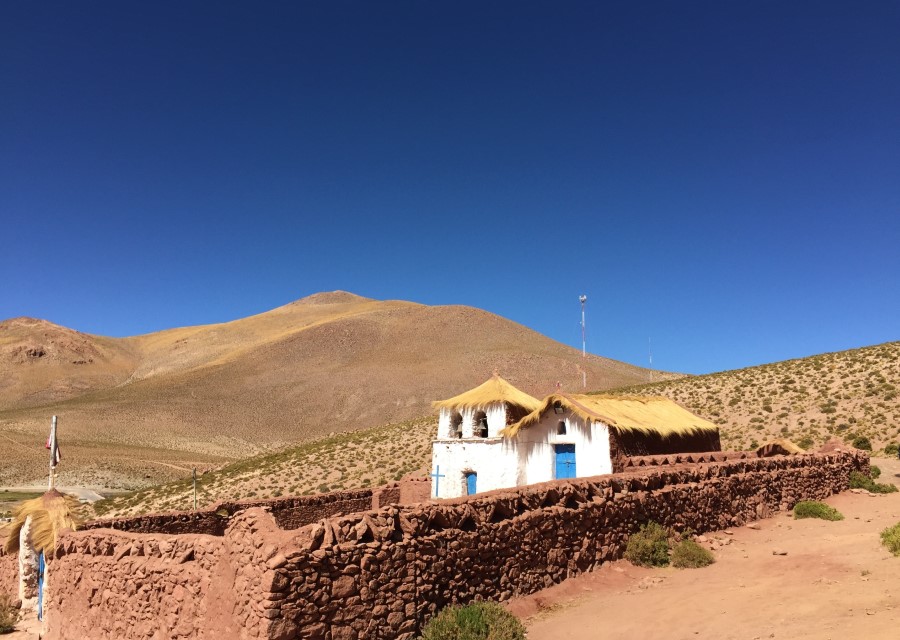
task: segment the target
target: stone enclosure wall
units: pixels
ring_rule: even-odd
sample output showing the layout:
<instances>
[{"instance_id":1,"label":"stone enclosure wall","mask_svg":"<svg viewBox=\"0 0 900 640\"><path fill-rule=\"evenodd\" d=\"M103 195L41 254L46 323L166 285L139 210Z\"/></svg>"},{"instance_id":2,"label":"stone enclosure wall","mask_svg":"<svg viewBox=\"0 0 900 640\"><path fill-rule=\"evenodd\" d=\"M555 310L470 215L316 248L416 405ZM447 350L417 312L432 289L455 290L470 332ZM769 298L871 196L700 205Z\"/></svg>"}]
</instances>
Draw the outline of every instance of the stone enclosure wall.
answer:
<instances>
[{"instance_id":1,"label":"stone enclosure wall","mask_svg":"<svg viewBox=\"0 0 900 640\"><path fill-rule=\"evenodd\" d=\"M81 629L84 638L301 638L331 640L365 638L412 638L435 612L447 604L482 599L502 600L539 590L622 556L628 537L649 519L679 530L688 528L700 533L759 519L804 499L819 499L848 488L850 470L867 470L869 457L856 451L780 457L655 464L653 459L614 475L553 482L443 502L408 506L391 505L377 510L332 517L288 531L278 525L275 515L257 506L234 515L223 536L144 534L95 529L63 535L52 563L48 638L62 638L59 628Z\"/></svg>"},{"instance_id":2,"label":"stone enclosure wall","mask_svg":"<svg viewBox=\"0 0 900 640\"><path fill-rule=\"evenodd\" d=\"M409 478L393 484L373 489L360 489L340 491L316 495L253 501L224 501L194 512L176 512L133 517L95 520L84 525L82 529L110 529L140 533L165 533L172 534L197 533L218 536L223 536L232 517L251 508L260 507L270 512L281 529L296 529L325 518L375 509L391 504L410 504L421 501L420 479ZM428 500L427 488L423 499Z\"/></svg>"},{"instance_id":3,"label":"stone enclosure wall","mask_svg":"<svg viewBox=\"0 0 900 640\"><path fill-rule=\"evenodd\" d=\"M5 554L0 547L0 594L6 594L14 598L18 597L18 562L16 554Z\"/></svg>"}]
</instances>

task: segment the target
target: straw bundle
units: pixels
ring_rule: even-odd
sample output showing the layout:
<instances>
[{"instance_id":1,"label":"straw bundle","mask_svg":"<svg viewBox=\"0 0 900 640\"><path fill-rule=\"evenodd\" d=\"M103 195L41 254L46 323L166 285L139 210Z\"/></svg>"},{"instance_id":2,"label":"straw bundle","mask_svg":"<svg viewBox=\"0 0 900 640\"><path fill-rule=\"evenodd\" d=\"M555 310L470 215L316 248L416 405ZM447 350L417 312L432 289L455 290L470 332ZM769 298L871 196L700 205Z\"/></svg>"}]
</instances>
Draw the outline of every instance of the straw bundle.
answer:
<instances>
[{"instance_id":1,"label":"straw bundle","mask_svg":"<svg viewBox=\"0 0 900 640\"><path fill-rule=\"evenodd\" d=\"M73 514L78 504L74 498L66 496L55 490L50 490L42 496L22 503L13 511L13 520L7 529L5 548L6 553L18 553L20 532L29 516L32 520L30 532L32 544L36 550L50 556L54 555L59 534L64 529L76 529L78 524Z\"/></svg>"},{"instance_id":2,"label":"straw bundle","mask_svg":"<svg viewBox=\"0 0 900 640\"><path fill-rule=\"evenodd\" d=\"M539 408L516 423L505 428L500 434L506 437L515 437L519 431L538 423L545 414L557 406L569 411L587 422L599 421L621 432L635 432L658 435L662 437L694 435L703 432L715 432L719 429L712 423L695 415L668 398L649 396L621 396L552 394L545 399Z\"/></svg>"}]
</instances>

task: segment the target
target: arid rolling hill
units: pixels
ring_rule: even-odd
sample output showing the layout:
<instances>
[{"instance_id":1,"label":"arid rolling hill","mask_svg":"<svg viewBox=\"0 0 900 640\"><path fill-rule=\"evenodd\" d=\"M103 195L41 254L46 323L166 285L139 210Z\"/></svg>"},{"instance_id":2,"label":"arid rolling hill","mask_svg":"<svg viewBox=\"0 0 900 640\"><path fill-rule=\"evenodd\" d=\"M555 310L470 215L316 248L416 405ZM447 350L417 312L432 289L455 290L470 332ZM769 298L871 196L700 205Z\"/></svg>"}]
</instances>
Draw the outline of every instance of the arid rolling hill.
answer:
<instances>
[{"instance_id":1,"label":"arid rolling hill","mask_svg":"<svg viewBox=\"0 0 900 640\"><path fill-rule=\"evenodd\" d=\"M788 437L809 447L820 444L835 434L848 440L866 435L876 449L900 440L900 407L895 386L900 385L900 342L882 345L759 366L745 369L615 390L622 393L664 394L721 425L723 448L745 449L775 437ZM199 500L204 506L223 500L295 495L347 488L376 486L410 472L426 473L430 467L431 443L437 425L434 416L331 437L286 449L278 453L249 458L203 475L199 484ZM188 509L191 503L191 483L183 481L150 488L96 504L97 512L104 516L127 515L154 511Z\"/></svg>"},{"instance_id":2,"label":"arid rolling hill","mask_svg":"<svg viewBox=\"0 0 900 640\"><path fill-rule=\"evenodd\" d=\"M702 416L721 425L723 448L742 449L751 448L773 438L786 437L806 448L816 447L835 435L849 441L866 436L876 451L900 440L900 341L874 346L786 361L743 369L625 388L622 392L667 396Z\"/></svg>"},{"instance_id":3,"label":"arid rolling hill","mask_svg":"<svg viewBox=\"0 0 900 640\"><path fill-rule=\"evenodd\" d=\"M448 397L481 383L496 369L517 386L539 397L553 390L558 380L567 389L581 388L581 366L585 367L590 388L601 389L648 381L650 371L593 355L583 362L579 351L551 340L519 324L481 310L462 306L430 306L400 301L375 301L343 292L318 294L258 315L227 323L174 329L141 336L118 339L88 335L41 320L18 318L0 324L0 439L8 448L0 471L0 485L18 485L40 481L46 470L46 455L42 447L52 413L59 415L64 457L61 482L129 488L184 476L193 465L204 469L237 459L275 450L288 444L419 417L429 413L431 400Z\"/></svg>"}]
</instances>

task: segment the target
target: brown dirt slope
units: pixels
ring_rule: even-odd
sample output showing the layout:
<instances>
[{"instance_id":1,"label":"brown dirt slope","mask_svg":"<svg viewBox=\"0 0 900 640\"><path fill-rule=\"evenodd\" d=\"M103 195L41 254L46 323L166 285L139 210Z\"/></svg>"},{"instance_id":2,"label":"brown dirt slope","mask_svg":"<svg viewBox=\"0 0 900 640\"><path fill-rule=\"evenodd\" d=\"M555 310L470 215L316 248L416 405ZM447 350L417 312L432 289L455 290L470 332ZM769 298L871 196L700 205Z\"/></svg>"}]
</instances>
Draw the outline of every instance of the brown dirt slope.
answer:
<instances>
[{"instance_id":1,"label":"brown dirt slope","mask_svg":"<svg viewBox=\"0 0 900 640\"><path fill-rule=\"evenodd\" d=\"M613 392L664 394L721 425L724 448L745 449L757 439L760 443L775 436L792 438L804 444L826 440L834 431L850 439L859 435L868 435L877 448L898 437L897 404L892 388L897 379L900 343L889 344L662 383L618 389ZM410 472L426 473L430 466L431 444L436 428L434 416L337 435L269 454L245 459L201 476L198 499L203 506L225 499L259 498L379 485ZM104 517L189 508L192 499L190 482L181 480L99 503L97 509ZM822 413L822 405L835 408L833 413ZM827 373L840 370L841 377ZM785 416L783 406L792 407ZM771 412L764 407L771 401Z\"/></svg>"},{"instance_id":2,"label":"brown dirt slope","mask_svg":"<svg viewBox=\"0 0 900 640\"><path fill-rule=\"evenodd\" d=\"M429 401L449 397L484 381L496 367L513 384L538 397L550 392L558 381L571 390L581 386L581 352L551 340L523 326L487 312L464 306L429 306L400 301L374 301L341 291L312 296L258 315L222 324L182 328L123 339L92 337L41 321L15 320L2 323L0 334L12 336L1 343L0 380L16 380L0 394L0 440L9 445L8 462L0 467L0 484L25 484L42 477L46 462L41 448L51 414L60 415L60 436L65 448L64 482L109 487L132 487L182 476L186 467L204 467L281 448L287 444L418 417L430 413ZM648 380L648 370L591 355L584 364L590 388L604 389ZM29 356L29 348L53 355Z\"/></svg>"},{"instance_id":3,"label":"brown dirt slope","mask_svg":"<svg viewBox=\"0 0 900 640\"><path fill-rule=\"evenodd\" d=\"M850 442L859 437L867 437L875 451L900 440L900 341L754 367L621 389L622 393L638 393L667 396L701 416L721 425L723 449L753 449L771 439L785 437L807 449L821 444L833 436L839 436Z\"/></svg>"}]
</instances>

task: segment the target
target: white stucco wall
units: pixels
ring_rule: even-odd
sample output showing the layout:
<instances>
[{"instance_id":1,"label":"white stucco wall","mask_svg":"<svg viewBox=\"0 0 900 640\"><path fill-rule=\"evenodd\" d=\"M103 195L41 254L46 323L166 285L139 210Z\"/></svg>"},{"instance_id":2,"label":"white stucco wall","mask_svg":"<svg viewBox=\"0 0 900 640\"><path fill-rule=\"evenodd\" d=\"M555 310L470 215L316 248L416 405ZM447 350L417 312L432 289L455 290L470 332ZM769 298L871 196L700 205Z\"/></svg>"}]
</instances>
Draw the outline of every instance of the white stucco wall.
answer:
<instances>
[{"instance_id":1,"label":"white stucco wall","mask_svg":"<svg viewBox=\"0 0 900 640\"><path fill-rule=\"evenodd\" d=\"M588 424L579 417L570 413L559 414L549 411L539 423L519 432L514 441L518 441L516 448L518 452L518 474L517 481L519 485L539 483L555 479L555 444L575 444L576 477L587 477L612 473L608 425L597 422ZM559 421L566 422L566 435L558 435L557 431Z\"/></svg>"},{"instance_id":2,"label":"white stucco wall","mask_svg":"<svg viewBox=\"0 0 900 640\"><path fill-rule=\"evenodd\" d=\"M471 471L478 474L477 493L491 490L544 482L555 479L555 444L575 444L576 477L587 477L612 473L612 463L610 455L609 428L604 424L597 422L588 423L568 411L563 414L548 412L539 423L521 431L515 438L501 438L498 434L506 425L506 405L500 404L484 408L488 421L489 438L473 437L473 424L477 409L462 410L462 438L450 438L451 410L440 410L438 437L433 443L432 474L438 469L443 476L437 484L440 492L435 493L435 481L433 477L431 496L439 498L456 498L467 494L465 475ZM566 435L557 435L559 421L566 422Z\"/></svg>"},{"instance_id":3,"label":"white stucco wall","mask_svg":"<svg viewBox=\"0 0 900 640\"><path fill-rule=\"evenodd\" d=\"M448 440L438 439L433 442L432 473L438 468L443 476L437 485L439 492L435 493L435 481L432 477L431 497L453 498L467 495L467 490L465 476L468 471L477 473L477 493L497 489L517 486L517 471L518 457L515 446L511 441L500 438L466 438Z\"/></svg>"}]
</instances>

